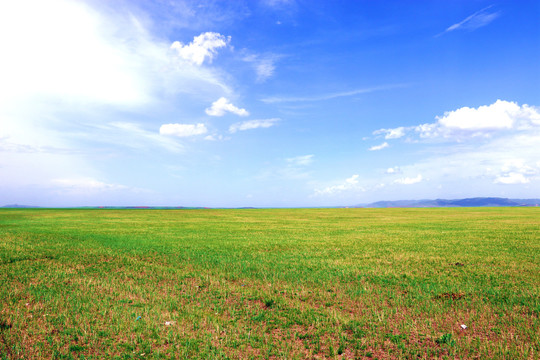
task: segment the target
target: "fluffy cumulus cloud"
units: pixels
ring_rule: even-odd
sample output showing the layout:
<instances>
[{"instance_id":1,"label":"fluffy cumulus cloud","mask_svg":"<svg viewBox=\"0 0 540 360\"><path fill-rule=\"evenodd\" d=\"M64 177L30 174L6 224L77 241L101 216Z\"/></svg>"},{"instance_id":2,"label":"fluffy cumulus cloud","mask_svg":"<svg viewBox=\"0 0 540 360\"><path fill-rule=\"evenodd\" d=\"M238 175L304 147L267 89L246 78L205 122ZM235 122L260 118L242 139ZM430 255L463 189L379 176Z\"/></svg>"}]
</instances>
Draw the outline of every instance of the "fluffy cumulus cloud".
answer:
<instances>
[{"instance_id":1,"label":"fluffy cumulus cloud","mask_svg":"<svg viewBox=\"0 0 540 360\"><path fill-rule=\"evenodd\" d=\"M468 138L483 137L487 137L503 133L525 131L540 127L540 109L526 104L520 105L515 102L499 100L490 105L484 105L476 108L464 107L451 111L446 112L441 116L436 116L436 122L432 123L427 123L409 127L400 127L392 129L380 129L373 132L374 135L385 134L385 139L395 139L403 137L407 134L416 135L424 139L454 139L463 140Z\"/></svg>"},{"instance_id":2,"label":"fluffy cumulus cloud","mask_svg":"<svg viewBox=\"0 0 540 360\"><path fill-rule=\"evenodd\" d=\"M490 105L481 106L477 108L463 107L453 111L445 112L443 116L436 116L437 122L429 124L423 124L413 128L422 138L434 137L456 137L460 138L467 137L488 136L494 133L512 130L525 130L540 125L540 113L539 109L525 104L521 106L514 102L499 100Z\"/></svg>"},{"instance_id":3,"label":"fluffy cumulus cloud","mask_svg":"<svg viewBox=\"0 0 540 360\"><path fill-rule=\"evenodd\" d=\"M269 119L261 119L245 121L232 124L229 128L229 133L234 133L238 131L242 131L255 129L260 128L268 128L273 126L281 119L277 118L271 118Z\"/></svg>"},{"instance_id":4,"label":"fluffy cumulus cloud","mask_svg":"<svg viewBox=\"0 0 540 360\"><path fill-rule=\"evenodd\" d=\"M163 135L170 135L180 137L186 137L205 134L207 131L206 125L201 123L195 124L181 124L176 123L172 124L165 124L161 126L159 132Z\"/></svg>"},{"instance_id":5,"label":"fluffy cumulus cloud","mask_svg":"<svg viewBox=\"0 0 540 360\"><path fill-rule=\"evenodd\" d=\"M214 32L206 32L194 37L193 41L185 45L178 41L173 42L171 47L181 58L199 66L203 64L206 59L210 64L219 49L228 46L231 38Z\"/></svg>"},{"instance_id":6,"label":"fluffy cumulus cloud","mask_svg":"<svg viewBox=\"0 0 540 360\"><path fill-rule=\"evenodd\" d=\"M490 130L509 129L513 127L516 121L520 116L522 112L527 110L526 108L522 110L516 103L498 100L494 104L487 106L481 106L477 108L463 107L454 111L447 112L441 117L437 117L438 123L442 126L451 129L470 131L481 130Z\"/></svg>"},{"instance_id":7,"label":"fluffy cumulus cloud","mask_svg":"<svg viewBox=\"0 0 540 360\"><path fill-rule=\"evenodd\" d=\"M235 114L239 116L248 116L249 112L245 109L236 107L225 97L222 97L212 103L211 107L205 110L206 114L212 116L223 116L227 112Z\"/></svg>"},{"instance_id":8,"label":"fluffy cumulus cloud","mask_svg":"<svg viewBox=\"0 0 540 360\"><path fill-rule=\"evenodd\" d=\"M389 145L387 142L385 142L379 145L375 145L369 148L368 150L371 151L376 151L381 150L390 146Z\"/></svg>"}]
</instances>

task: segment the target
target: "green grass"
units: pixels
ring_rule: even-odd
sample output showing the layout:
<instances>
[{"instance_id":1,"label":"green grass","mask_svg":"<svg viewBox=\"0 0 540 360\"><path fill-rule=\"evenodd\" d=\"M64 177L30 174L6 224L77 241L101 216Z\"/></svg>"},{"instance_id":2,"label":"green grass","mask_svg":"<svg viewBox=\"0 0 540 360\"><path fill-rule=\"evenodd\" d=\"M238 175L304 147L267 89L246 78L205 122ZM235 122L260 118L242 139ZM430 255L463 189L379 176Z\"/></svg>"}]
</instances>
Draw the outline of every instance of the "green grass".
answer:
<instances>
[{"instance_id":1,"label":"green grass","mask_svg":"<svg viewBox=\"0 0 540 360\"><path fill-rule=\"evenodd\" d=\"M316 358L432 358L531 359L540 357L540 208L443 208L439 209L277 209L237 210L104 210L0 209L0 359L63 359L258 358L293 359Z\"/></svg>"}]
</instances>

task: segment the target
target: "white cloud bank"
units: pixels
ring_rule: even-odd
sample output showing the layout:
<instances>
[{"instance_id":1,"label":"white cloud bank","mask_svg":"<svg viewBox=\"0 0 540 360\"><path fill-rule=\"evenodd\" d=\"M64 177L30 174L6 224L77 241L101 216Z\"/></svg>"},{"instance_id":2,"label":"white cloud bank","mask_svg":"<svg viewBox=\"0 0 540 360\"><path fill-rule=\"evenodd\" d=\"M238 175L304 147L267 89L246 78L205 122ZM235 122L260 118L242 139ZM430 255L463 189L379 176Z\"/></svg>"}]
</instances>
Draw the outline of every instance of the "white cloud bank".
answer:
<instances>
[{"instance_id":1,"label":"white cloud bank","mask_svg":"<svg viewBox=\"0 0 540 360\"><path fill-rule=\"evenodd\" d=\"M208 132L205 124L200 123L196 124L181 124L175 123L173 124L165 124L161 126L159 131L161 135L170 135L180 137L186 137L204 134Z\"/></svg>"},{"instance_id":2,"label":"white cloud bank","mask_svg":"<svg viewBox=\"0 0 540 360\"><path fill-rule=\"evenodd\" d=\"M224 97L219 98L219 99L212 103L211 107L205 110L206 114L210 116L215 116L219 117L225 115L226 111L240 116L248 116L249 112L243 108L239 108L233 105L229 100Z\"/></svg>"},{"instance_id":3,"label":"white cloud bank","mask_svg":"<svg viewBox=\"0 0 540 360\"><path fill-rule=\"evenodd\" d=\"M206 32L194 37L191 43L184 45L178 41L173 42L171 49L175 50L180 57L192 63L201 66L206 59L210 64L217 53L217 49L225 47L230 43L231 37L226 37L218 33L212 32Z\"/></svg>"},{"instance_id":4,"label":"white cloud bank","mask_svg":"<svg viewBox=\"0 0 540 360\"><path fill-rule=\"evenodd\" d=\"M436 122L415 126L376 130L373 135L383 135L389 141L401 141L406 144L410 144L414 152L399 154L401 165L363 174L361 179L356 175L344 181L337 180L329 186L320 185L314 187L314 195L337 199L340 192L342 197L361 202L367 197L373 200L386 197L403 198L416 198L446 196L455 197L482 196L525 197L540 191L540 108L497 99L495 103L474 108L464 107L448 112L436 117ZM415 150L418 143L430 150L419 153ZM376 147L381 148L386 142Z\"/></svg>"},{"instance_id":5,"label":"white cloud bank","mask_svg":"<svg viewBox=\"0 0 540 360\"><path fill-rule=\"evenodd\" d=\"M498 133L502 133L512 131L524 131L540 127L540 110L536 107L525 104L520 106L515 102L499 100L490 105L484 105L477 108L463 107L456 110L446 112L441 116L436 116L436 122L423 124L409 127L400 127L392 129L380 129L373 132L374 135L385 134L385 139L395 139L403 137L408 133L414 133L425 139L437 139L435 138L461 140L478 137L488 137Z\"/></svg>"},{"instance_id":6,"label":"white cloud bank","mask_svg":"<svg viewBox=\"0 0 540 360\"><path fill-rule=\"evenodd\" d=\"M268 128L273 126L281 119L277 118L272 118L270 119L262 119L245 121L232 124L229 128L229 133L234 133L238 131L242 131L255 129L260 128Z\"/></svg>"}]
</instances>

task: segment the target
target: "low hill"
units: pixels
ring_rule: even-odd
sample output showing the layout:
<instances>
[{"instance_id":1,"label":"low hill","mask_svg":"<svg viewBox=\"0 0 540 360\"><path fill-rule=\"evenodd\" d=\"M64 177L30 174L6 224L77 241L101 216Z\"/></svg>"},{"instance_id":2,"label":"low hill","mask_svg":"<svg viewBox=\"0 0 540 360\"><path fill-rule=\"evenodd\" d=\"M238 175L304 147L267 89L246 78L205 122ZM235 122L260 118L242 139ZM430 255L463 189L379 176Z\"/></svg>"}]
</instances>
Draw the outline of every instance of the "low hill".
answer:
<instances>
[{"instance_id":1,"label":"low hill","mask_svg":"<svg viewBox=\"0 0 540 360\"><path fill-rule=\"evenodd\" d=\"M475 198L456 199L452 200L440 199L431 200L427 199L423 200L409 200L387 201L379 201L362 206L365 207L376 208L399 207L409 207L413 208L420 207L496 207L503 206L507 207L524 206L538 206L540 203L540 199L513 199L493 197L479 197Z\"/></svg>"}]
</instances>

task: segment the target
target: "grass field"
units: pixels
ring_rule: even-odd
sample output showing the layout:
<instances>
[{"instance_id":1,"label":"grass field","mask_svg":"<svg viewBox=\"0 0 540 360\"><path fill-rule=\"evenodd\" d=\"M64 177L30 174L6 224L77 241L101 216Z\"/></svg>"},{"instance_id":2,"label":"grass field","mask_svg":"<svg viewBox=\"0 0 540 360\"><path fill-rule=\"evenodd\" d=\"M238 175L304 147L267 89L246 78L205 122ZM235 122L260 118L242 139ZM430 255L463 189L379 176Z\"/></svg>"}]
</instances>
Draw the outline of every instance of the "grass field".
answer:
<instances>
[{"instance_id":1,"label":"grass field","mask_svg":"<svg viewBox=\"0 0 540 360\"><path fill-rule=\"evenodd\" d=\"M186 358L274 358L279 359L332 358L423 358L538 359L540 355L540 208L441 208L433 209L267 209L245 210L106 210L0 209L0 359L76 359L107 358L130 359Z\"/></svg>"}]
</instances>

